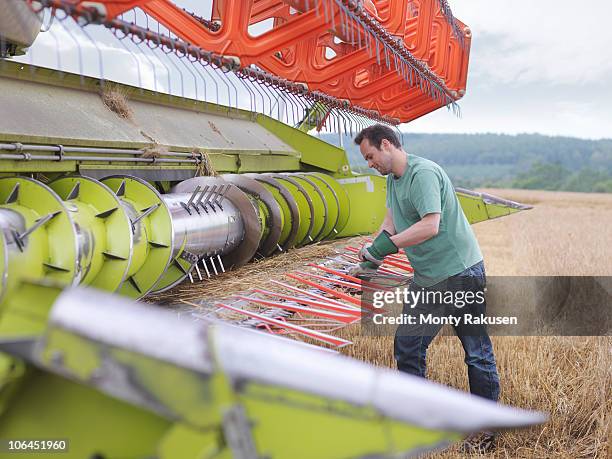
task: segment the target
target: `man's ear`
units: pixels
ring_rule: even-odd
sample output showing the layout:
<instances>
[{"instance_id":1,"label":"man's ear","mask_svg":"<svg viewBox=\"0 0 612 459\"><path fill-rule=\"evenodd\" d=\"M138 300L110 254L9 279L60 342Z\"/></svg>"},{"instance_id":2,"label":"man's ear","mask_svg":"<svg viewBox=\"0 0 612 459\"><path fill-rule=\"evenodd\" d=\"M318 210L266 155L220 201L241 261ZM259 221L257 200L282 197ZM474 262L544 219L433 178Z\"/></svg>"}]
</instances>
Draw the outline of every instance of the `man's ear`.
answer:
<instances>
[{"instance_id":1,"label":"man's ear","mask_svg":"<svg viewBox=\"0 0 612 459\"><path fill-rule=\"evenodd\" d=\"M381 142L381 146L380 150L388 150L391 145L390 141L388 139L384 138Z\"/></svg>"}]
</instances>

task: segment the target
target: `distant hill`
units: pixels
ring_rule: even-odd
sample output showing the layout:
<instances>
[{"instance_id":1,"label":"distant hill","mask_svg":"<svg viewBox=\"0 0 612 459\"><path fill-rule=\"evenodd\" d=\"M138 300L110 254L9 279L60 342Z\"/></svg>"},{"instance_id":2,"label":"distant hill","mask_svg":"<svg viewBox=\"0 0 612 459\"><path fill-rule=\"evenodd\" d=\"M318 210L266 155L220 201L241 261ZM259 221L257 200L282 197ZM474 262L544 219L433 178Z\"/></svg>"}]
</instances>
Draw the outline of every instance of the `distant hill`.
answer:
<instances>
[{"instance_id":1,"label":"distant hill","mask_svg":"<svg viewBox=\"0 0 612 459\"><path fill-rule=\"evenodd\" d=\"M532 134L510 135L488 134L403 134L403 143L405 151L433 160L445 168L456 186L471 187L483 187L488 186L590 192L612 192L612 138L594 141L568 137L551 137ZM343 142L353 169L357 171L369 170L358 149L349 136L345 136ZM336 145L340 144L338 135L322 134L320 138Z\"/></svg>"}]
</instances>

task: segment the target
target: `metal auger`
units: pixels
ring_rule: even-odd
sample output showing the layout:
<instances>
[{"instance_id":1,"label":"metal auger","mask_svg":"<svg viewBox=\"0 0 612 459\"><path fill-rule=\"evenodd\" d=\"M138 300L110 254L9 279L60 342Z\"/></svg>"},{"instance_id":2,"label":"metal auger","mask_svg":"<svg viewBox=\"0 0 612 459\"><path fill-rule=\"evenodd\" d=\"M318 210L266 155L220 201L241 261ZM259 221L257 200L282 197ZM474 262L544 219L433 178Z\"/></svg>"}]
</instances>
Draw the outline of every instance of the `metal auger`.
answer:
<instances>
[{"instance_id":1,"label":"metal auger","mask_svg":"<svg viewBox=\"0 0 612 459\"><path fill-rule=\"evenodd\" d=\"M169 193L161 194L149 183L137 177L122 175L109 176L101 180L80 176L63 177L46 184L32 178L18 177L0 179L0 224L2 240L0 247L3 256L1 302L29 286L21 280L51 280L66 285L80 284L137 298L174 287L196 270L199 279L203 278L197 265L201 262L207 277L244 264L257 256L268 256L278 251L337 236L349 220L348 194L336 180L324 174L312 173L290 174L258 174L192 178L179 183Z\"/></svg>"}]
</instances>

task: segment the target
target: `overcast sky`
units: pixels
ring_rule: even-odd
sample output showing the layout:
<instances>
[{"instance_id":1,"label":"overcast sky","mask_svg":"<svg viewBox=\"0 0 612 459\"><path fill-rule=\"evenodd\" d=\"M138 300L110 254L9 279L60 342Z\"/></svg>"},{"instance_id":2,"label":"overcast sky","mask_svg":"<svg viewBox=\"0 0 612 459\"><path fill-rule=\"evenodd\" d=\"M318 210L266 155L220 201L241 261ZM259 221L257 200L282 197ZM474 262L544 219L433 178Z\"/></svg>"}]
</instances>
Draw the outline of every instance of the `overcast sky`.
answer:
<instances>
[{"instance_id":1,"label":"overcast sky","mask_svg":"<svg viewBox=\"0 0 612 459\"><path fill-rule=\"evenodd\" d=\"M457 119L444 108L406 125L403 129L410 132L467 132L536 133L594 138L612 138L612 28L609 21L612 16L612 3L604 0L589 0L582 2L563 0L449 0L454 15L468 25L473 33L467 93L460 103L463 118Z\"/></svg>"},{"instance_id":2,"label":"overcast sky","mask_svg":"<svg viewBox=\"0 0 612 459\"><path fill-rule=\"evenodd\" d=\"M535 133L593 138L612 138L612 28L609 23L612 13L612 3L604 0L571 1L567 0L449 0L454 14L471 28L473 35L467 93L460 103L462 117L458 118L444 108L401 127L407 132L455 132ZM139 53L133 51L135 47L127 40L120 42L105 30L87 27L96 44L67 21L61 25L55 21L50 33L40 35L30 53L19 60L78 72L80 68L87 74L98 76L101 62L105 78L163 91L170 89L174 94L201 98L207 90L209 100L216 101L218 91L221 104L227 100L225 81L212 81L206 70L180 60L173 61L164 56L159 59L144 46ZM210 9L210 0L177 0L178 4L205 16Z\"/></svg>"}]
</instances>

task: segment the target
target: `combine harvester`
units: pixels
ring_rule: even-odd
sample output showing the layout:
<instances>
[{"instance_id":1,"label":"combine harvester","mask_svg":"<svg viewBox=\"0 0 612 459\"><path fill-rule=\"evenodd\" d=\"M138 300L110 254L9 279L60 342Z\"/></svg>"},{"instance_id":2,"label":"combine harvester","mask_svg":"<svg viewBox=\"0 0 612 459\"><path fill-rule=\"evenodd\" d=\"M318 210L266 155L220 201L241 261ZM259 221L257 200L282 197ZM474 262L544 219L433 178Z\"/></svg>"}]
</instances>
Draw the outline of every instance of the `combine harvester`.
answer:
<instances>
[{"instance_id":1,"label":"combine harvester","mask_svg":"<svg viewBox=\"0 0 612 459\"><path fill-rule=\"evenodd\" d=\"M213 321L196 321L166 309L133 301L150 293L165 291L188 279L204 278L314 242L373 232L383 217L385 184L381 176L352 173L345 152L306 133L311 129L350 134L375 121L397 126L444 106L457 110L456 101L464 95L471 35L443 0L353 2L344 0L222 0L194 14L167 0L3 0L0 21L0 265L0 439L59 440L55 443L19 443L19 448L54 449L68 442L68 451L57 456L81 458L222 458L319 458L370 457L424 451L456 441L465 434L488 428L513 428L543 422L543 415L504 407L394 372L379 370L316 347ZM525 206L465 190L456 190L467 216L473 223L523 210ZM317 303L353 313L339 301L320 294ZM339 272L321 266L331 278Z\"/></svg>"}]
</instances>

